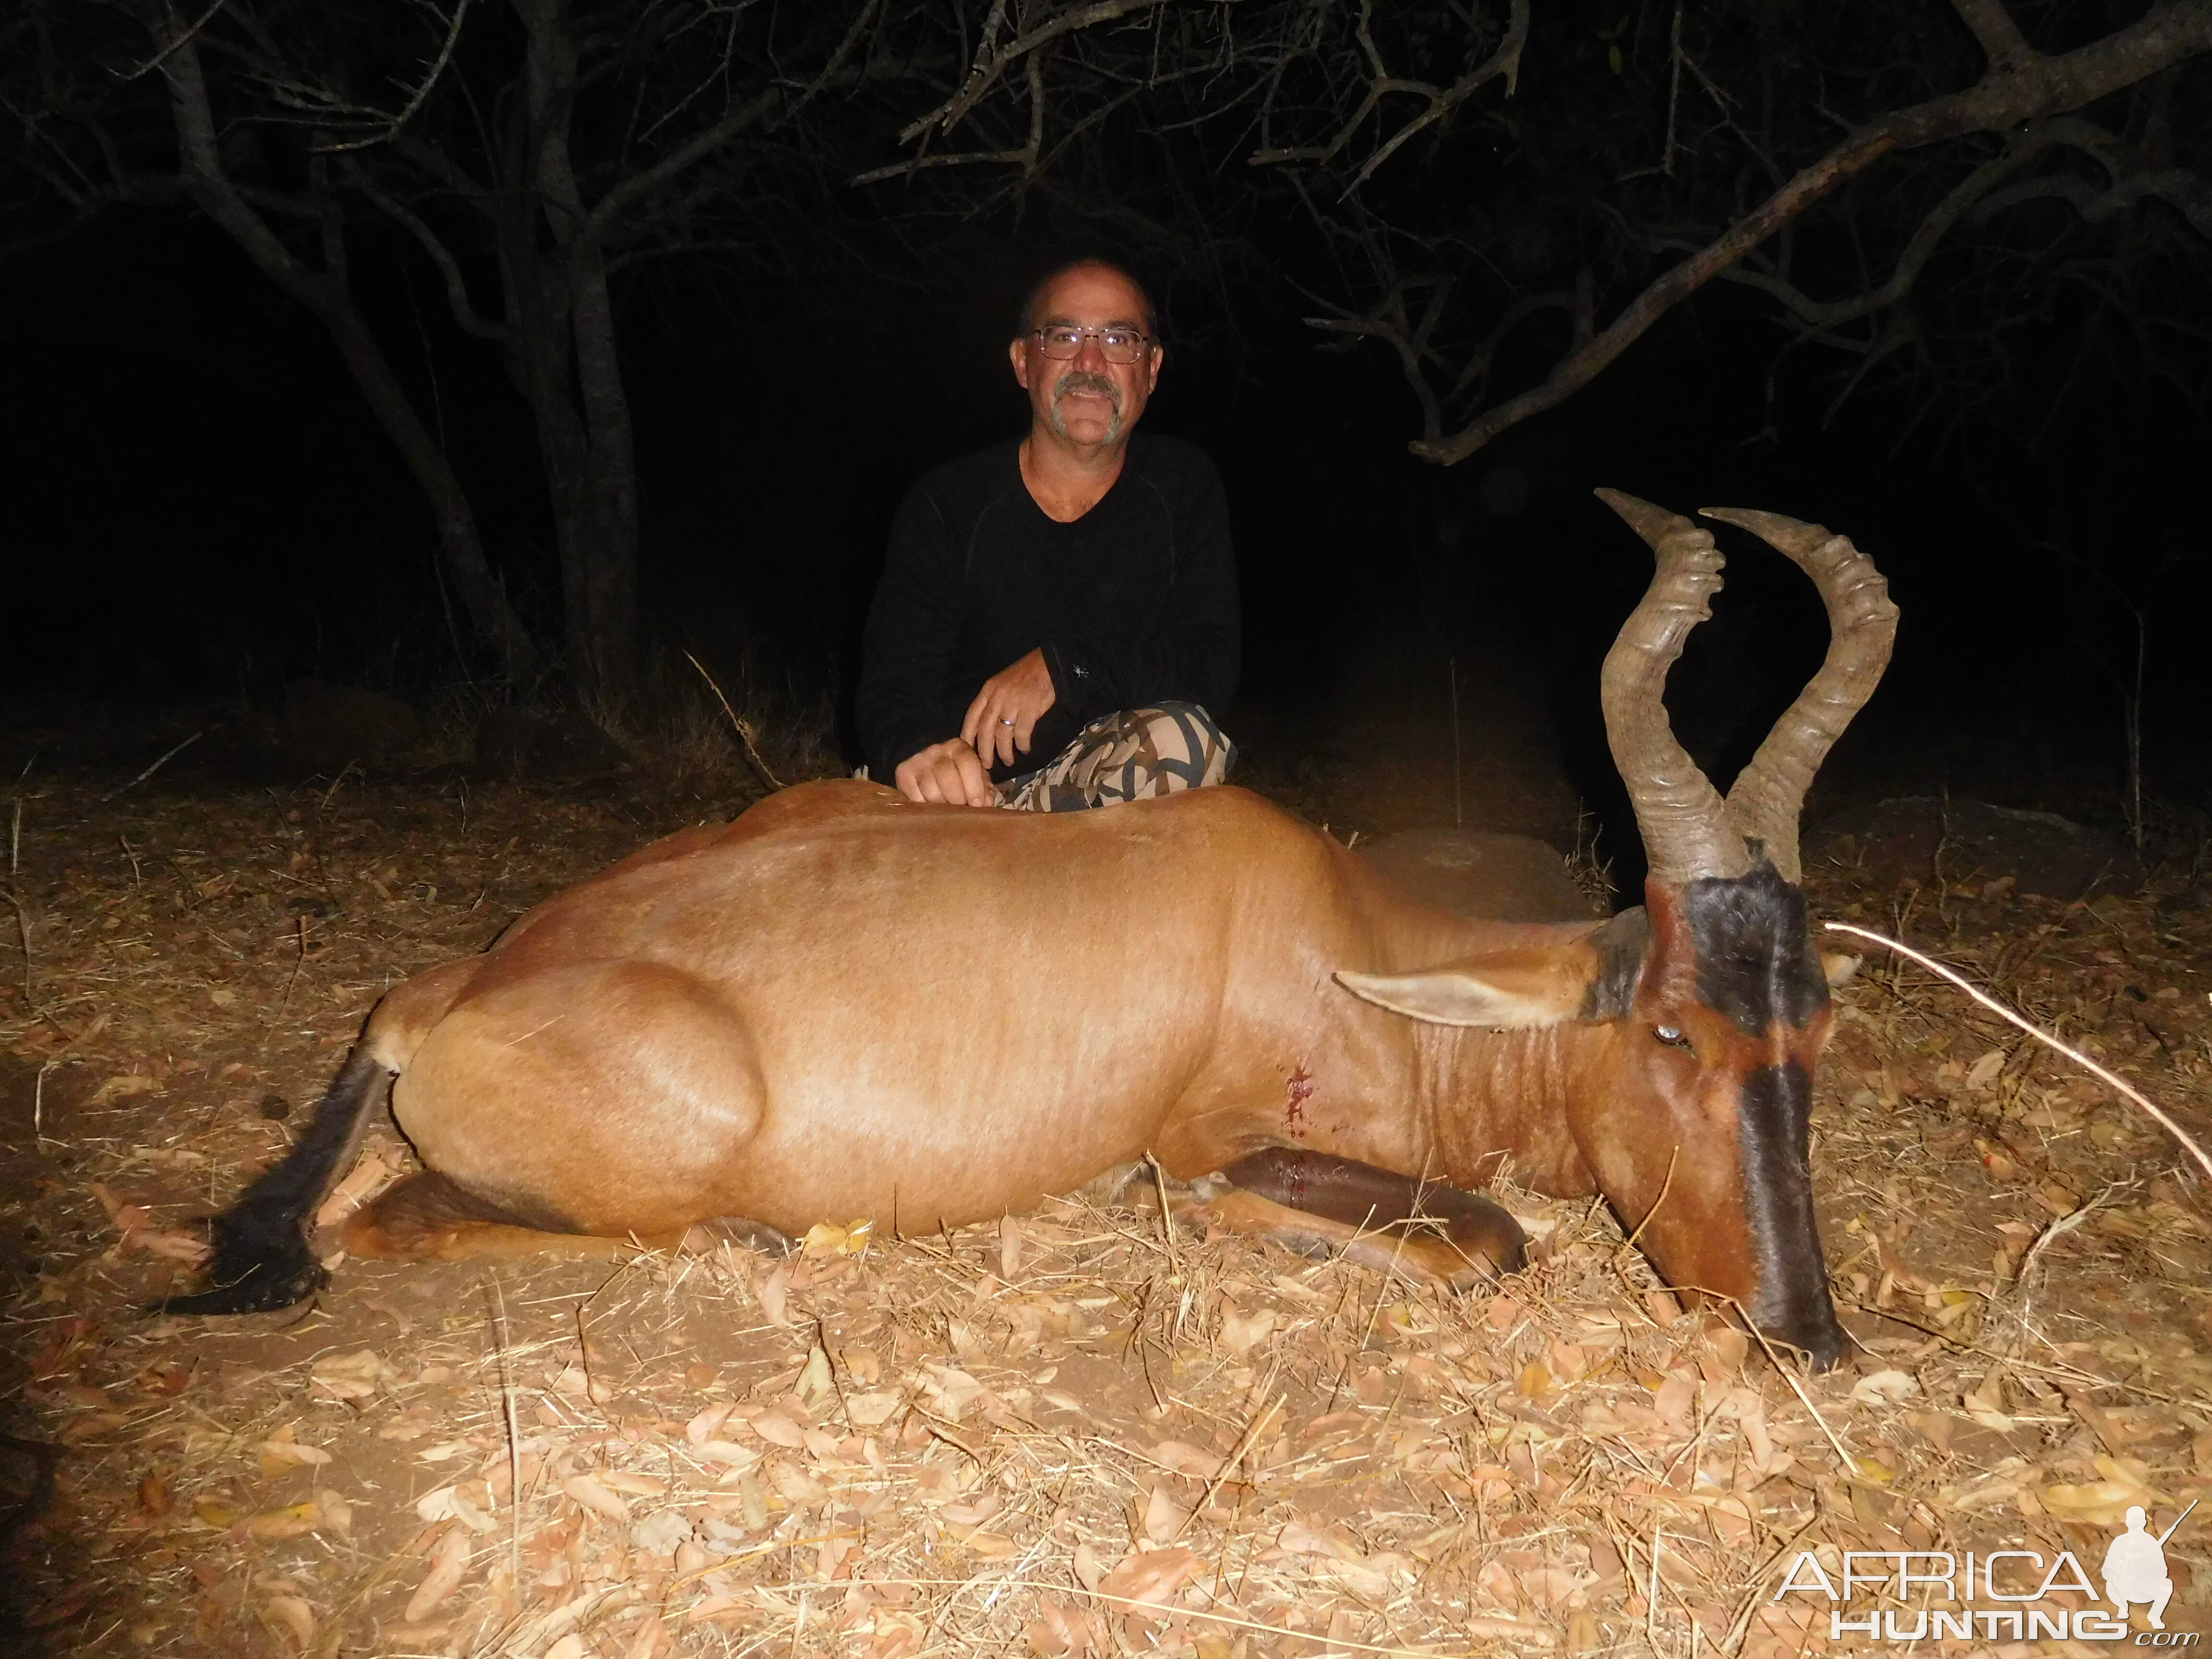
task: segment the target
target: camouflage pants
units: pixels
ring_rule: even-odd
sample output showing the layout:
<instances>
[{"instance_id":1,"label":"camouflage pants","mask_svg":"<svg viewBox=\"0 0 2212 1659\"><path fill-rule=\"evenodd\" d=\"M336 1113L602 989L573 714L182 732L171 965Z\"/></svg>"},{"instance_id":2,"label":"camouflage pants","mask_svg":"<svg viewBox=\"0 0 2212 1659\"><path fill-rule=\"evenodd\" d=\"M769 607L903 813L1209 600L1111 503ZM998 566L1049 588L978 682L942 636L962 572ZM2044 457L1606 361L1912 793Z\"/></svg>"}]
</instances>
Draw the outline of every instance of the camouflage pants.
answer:
<instances>
[{"instance_id":1,"label":"camouflage pants","mask_svg":"<svg viewBox=\"0 0 2212 1659\"><path fill-rule=\"evenodd\" d=\"M1204 708L1190 702L1170 702L1146 708L1113 713L1087 725L1071 744L1042 768L997 786L997 805L1012 810L1068 811L1116 804L1224 782L1235 759L1235 748Z\"/></svg>"}]
</instances>

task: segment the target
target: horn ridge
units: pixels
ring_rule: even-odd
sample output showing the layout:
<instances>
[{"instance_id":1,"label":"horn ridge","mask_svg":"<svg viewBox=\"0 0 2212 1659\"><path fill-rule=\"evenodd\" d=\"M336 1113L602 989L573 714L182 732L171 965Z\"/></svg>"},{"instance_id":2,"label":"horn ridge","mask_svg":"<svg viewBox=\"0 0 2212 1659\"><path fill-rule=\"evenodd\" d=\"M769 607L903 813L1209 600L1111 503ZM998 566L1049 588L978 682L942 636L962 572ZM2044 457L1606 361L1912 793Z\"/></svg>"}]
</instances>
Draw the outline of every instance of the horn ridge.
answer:
<instances>
[{"instance_id":1,"label":"horn ridge","mask_svg":"<svg viewBox=\"0 0 2212 1659\"><path fill-rule=\"evenodd\" d=\"M1669 883L1745 875L1752 865L1749 854L1718 793L1675 738L1663 700L1666 678L1692 628L1710 617L1710 598L1721 587L1723 561L1711 532L1682 517L1618 491L1601 489L1595 493L1651 546L1656 568L1651 582L1604 659L1600 693L1609 747L1632 799L1653 879Z\"/></svg>"},{"instance_id":2,"label":"horn ridge","mask_svg":"<svg viewBox=\"0 0 2212 1659\"><path fill-rule=\"evenodd\" d=\"M1875 563L1845 537L1832 534L1823 526L1755 509L1707 508L1700 515L1747 529L1793 561L1815 583L1828 617L1831 641L1822 665L1771 731L1729 791L1725 816L1736 832L1764 840L1778 872L1794 884L1802 878L1798 824L1809 784L1832 747L1874 692L1891 657L1899 612Z\"/></svg>"}]
</instances>

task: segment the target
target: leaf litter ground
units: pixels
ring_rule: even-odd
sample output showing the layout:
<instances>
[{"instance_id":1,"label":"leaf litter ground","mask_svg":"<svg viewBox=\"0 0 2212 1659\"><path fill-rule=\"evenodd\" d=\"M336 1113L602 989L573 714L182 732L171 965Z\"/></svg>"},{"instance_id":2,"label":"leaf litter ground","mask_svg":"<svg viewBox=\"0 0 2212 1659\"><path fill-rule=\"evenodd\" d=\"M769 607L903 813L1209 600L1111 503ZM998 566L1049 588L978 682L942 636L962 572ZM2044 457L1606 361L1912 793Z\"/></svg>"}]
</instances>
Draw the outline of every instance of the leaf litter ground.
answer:
<instances>
[{"instance_id":1,"label":"leaf litter ground","mask_svg":"<svg viewBox=\"0 0 2212 1659\"><path fill-rule=\"evenodd\" d=\"M22 785L14 803L12 952L0 948L0 1100L8 1140L0 1256L13 1271L0 1466L12 1519L5 1572L27 1649L82 1654L657 1656L1015 1654L1777 1653L1831 1650L1825 1601L1772 1593L1798 1550L2070 1548L2093 1566L2128 1504L2166 1519L2212 1484L2212 1206L2151 1125L1914 969L1873 963L1848 993L1816 1113L1814 1163L1837 1294L1868 1355L1830 1377L1784 1376L1738 1334L1680 1314L1600 1206L1509 1194L1539 1243L1536 1264L1494 1295L1443 1298L1358 1269L1073 1202L935 1238L827 1225L788 1263L731 1250L627 1261L345 1267L311 1310L246 1321L149 1320L131 1307L184 1282L191 1227L281 1148L379 994L399 977L480 947L535 900L705 811L594 793L431 781L266 790L159 782L114 799L67 778ZM2212 1072L2212 911L2187 877L2084 905L2026 899L1972 876L1895 896L1829 867L1811 878L1816 904L1933 948L2124 1072L2202 1134ZM2171 1542L2175 1631L2206 1628L2208 1522Z\"/></svg>"}]
</instances>

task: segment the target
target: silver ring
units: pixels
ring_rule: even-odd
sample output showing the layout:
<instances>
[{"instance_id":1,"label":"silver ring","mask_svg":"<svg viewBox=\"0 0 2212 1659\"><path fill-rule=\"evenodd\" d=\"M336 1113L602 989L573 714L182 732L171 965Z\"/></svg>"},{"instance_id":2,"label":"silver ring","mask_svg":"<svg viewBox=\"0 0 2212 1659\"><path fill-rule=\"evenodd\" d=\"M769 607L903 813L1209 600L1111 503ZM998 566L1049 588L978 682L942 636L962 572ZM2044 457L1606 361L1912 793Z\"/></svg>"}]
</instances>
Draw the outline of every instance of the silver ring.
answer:
<instances>
[{"instance_id":1,"label":"silver ring","mask_svg":"<svg viewBox=\"0 0 2212 1659\"><path fill-rule=\"evenodd\" d=\"M999 723L1004 726L1013 726L1016 723L1015 720L1002 718Z\"/></svg>"}]
</instances>

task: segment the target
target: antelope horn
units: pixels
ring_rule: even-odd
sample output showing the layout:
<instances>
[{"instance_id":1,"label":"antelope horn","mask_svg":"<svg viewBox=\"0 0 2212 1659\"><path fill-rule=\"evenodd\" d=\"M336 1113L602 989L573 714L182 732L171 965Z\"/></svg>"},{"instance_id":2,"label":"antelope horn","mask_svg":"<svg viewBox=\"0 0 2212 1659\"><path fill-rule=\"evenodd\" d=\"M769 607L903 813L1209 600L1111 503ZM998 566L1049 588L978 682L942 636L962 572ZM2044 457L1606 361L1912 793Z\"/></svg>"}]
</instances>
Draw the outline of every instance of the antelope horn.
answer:
<instances>
[{"instance_id":1,"label":"antelope horn","mask_svg":"<svg viewBox=\"0 0 2212 1659\"><path fill-rule=\"evenodd\" d=\"M1722 559L1711 532L1674 514L1620 492L1601 489L1596 492L1655 551L1655 577L1605 659L1601 678L1601 701L1609 746L1632 799L1654 879L1673 884L1711 877L1740 877L1750 869L1750 857L1717 793L1675 739L1663 702L1666 678L1692 629L1710 617L1710 598L1721 586Z\"/></svg>"},{"instance_id":2,"label":"antelope horn","mask_svg":"<svg viewBox=\"0 0 2212 1659\"><path fill-rule=\"evenodd\" d=\"M1748 530L1792 560L1814 580L1826 610L1832 636L1823 665L1771 730L1731 788L1725 805L1729 821L1740 834L1762 841L1778 872L1794 884L1802 878L1798 823L1808 787L1831 748L1875 690L1891 656L1899 612L1877 568L1846 537L1831 535L1825 527L1764 512L1744 509L1702 509L1702 515Z\"/></svg>"}]
</instances>

